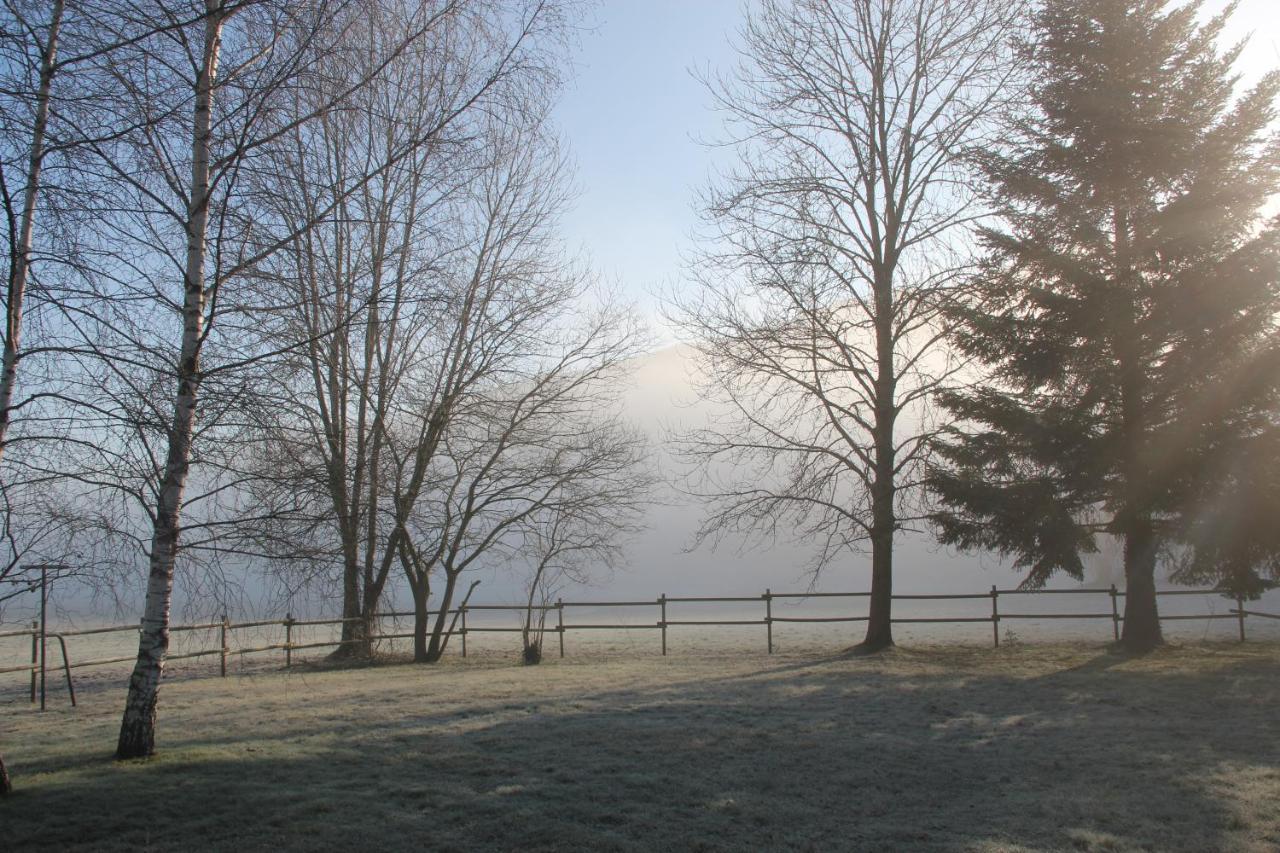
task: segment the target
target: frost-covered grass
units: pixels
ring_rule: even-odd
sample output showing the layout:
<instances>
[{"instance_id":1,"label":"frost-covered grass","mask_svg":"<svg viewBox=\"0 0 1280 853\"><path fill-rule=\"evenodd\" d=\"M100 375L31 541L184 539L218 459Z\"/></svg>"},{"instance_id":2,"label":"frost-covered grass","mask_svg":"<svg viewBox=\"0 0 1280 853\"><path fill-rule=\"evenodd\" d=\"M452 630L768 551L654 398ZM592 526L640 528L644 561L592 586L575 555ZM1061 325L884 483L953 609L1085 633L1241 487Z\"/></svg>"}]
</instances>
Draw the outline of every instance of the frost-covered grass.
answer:
<instances>
[{"instance_id":1,"label":"frost-covered grass","mask_svg":"<svg viewBox=\"0 0 1280 853\"><path fill-rule=\"evenodd\" d=\"M1273 850L1280 847L1280 649L1273 644L1182 644L1136 660L1110 654L1100 644L901 648L871 659L804 650L767 657L756 644L656 657L647 638L633 655L622 638L613 651L520 667L510 652L481 651L431 667L397 664L348 669L259 669L226 678L174 679L162 689L158 757L121 765L110 759L124 691L120 680L86 682L78 710L59 697L43 715L14 700L0 706L0 739L18 791L0 806L0 849L445 850L739 850L761 849L1116 850Z\"/></svg>"}]
</instances>

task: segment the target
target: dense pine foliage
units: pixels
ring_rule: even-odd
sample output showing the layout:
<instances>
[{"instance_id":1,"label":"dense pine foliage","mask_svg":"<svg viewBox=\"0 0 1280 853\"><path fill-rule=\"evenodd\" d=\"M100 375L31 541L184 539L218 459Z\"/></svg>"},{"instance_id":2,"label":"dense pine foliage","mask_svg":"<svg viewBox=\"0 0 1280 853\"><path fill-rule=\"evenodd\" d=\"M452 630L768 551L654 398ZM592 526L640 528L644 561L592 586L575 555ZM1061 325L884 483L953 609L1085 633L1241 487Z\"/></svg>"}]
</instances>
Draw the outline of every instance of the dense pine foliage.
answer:
<instances>
[{"instance_id":1,"label":"dense pine foliage","mask_svg":"<svg viewBox=\"0 0 1280 853\"><path fill-rule=\"evenodd\" d=\"M1139 650L1161 642L1153 583L1157 564L1178 568L1185 579L1226 581L1235 589L1252 593L1277 567L1280 502L1280 339L1276 326L1280 296L1280 222L1263 215L1280 186L1280 137L1273 131L1280 75L1273 73L1245 91L1231 69L1238 51L1218 52L1219 37L1229 12L1198 26L1199 3L1172 5L1162 0L1048 0L1037 15L1026 55L1033 78L1031 113L1018 124L1007 149L988 154L983 163L1000 217L981 234L987 253L966 302L955 309L957 347L986 369L985 381L942 400L964 425L948 433L931 476L943 542L1015 555L1029 586L1041 586L1056 572L1083 577L1082 555L1096 549L1100 534L1122 540L1127 586L1124 643Z\"/></svg>"}]
</instances>

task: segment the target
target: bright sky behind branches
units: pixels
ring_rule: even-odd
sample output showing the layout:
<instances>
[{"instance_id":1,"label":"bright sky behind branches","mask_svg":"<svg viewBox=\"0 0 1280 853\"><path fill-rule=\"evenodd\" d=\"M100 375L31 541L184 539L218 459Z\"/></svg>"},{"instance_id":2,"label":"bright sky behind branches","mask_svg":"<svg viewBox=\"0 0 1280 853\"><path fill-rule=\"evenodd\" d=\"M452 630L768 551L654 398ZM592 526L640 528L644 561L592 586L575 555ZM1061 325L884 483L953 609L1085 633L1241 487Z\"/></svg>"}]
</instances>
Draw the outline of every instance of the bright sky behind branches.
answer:
<instances>
[{"instance_id":1,"label":"bright sky behind branches","mask_svg":"<svg viewBox=\"0 0 1280 853\"><path fill-rule=\"evenodd\" d=\"M737 59L728 43L745 17L743 0L603 0L595 13L593 28L583 35L575 76L556 114L577 163L581 197L566 222L570 241L585 247L607 280L618 282L658 327L656 291L679 283L682 273L682 252L688 252L697 220L693 206L693 191L705 182L713 163L730 155L701 143L717 137L721 125L693 71L727 71ZM1240 67L1250 81L1280 64L1280 0L1242 0L1226 36L1234 42L1253 33ZM1208 0L1204 9L1211 14L1223 8L1229 0ZM670 337L658 328L662 341Z\"/></svg>"}]
</instances>

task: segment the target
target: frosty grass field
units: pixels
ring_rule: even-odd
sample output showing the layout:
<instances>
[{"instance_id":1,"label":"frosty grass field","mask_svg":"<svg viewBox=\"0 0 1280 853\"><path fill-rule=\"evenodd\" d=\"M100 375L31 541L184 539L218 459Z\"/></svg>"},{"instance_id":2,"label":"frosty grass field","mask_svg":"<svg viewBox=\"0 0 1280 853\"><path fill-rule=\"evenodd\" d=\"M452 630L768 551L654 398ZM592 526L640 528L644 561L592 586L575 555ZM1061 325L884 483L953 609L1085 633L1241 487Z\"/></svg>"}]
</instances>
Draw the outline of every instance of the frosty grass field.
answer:
<instances>
[{"instance_id":1,"label":"frosty grass field","mask_svg":"<svg viewBox=\"0 0 1280 853\"><path fill-rule=\"evenodd\" d=\"M1102 640L982 646L915 642L873 659L850 657L821 635L796 636L768 657L758 630L689 631L673 636L672 655L660 657L652 632L601 632L571 637L569 657L558 659L551 636L548 660L536 668L516 664L512 634L471 638L468 659L452 654L434 668L391 661L375 666L332 669L311 659L285 672L275 656L235 661L229 678L210 677L217 658L175 667L162 692L157 758L123 765L110 759L125 690L121 667L77 671L80 707L71 709L56 673L50 673L50 710L43 714L29 707L22 675L0 681L0 741L15 781L15 796L0 805L0 849L445 850L1212 850L1268 851L1280 849L1280 644L1185 638L1144 659L1109 654Z\"/></svg>"}]
</instances>

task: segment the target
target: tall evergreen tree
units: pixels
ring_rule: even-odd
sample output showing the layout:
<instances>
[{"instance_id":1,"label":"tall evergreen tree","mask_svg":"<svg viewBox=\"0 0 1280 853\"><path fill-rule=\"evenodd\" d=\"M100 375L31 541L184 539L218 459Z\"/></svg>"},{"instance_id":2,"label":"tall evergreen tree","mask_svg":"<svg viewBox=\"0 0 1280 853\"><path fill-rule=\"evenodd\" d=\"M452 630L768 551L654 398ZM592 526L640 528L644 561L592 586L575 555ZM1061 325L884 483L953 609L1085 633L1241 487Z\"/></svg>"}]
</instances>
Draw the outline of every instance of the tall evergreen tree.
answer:
<instances>
[{"instance_id":1,"label":"tall evergreen tree","mask_svg":"<svg viewBox=\"0 0 1280 853\"><path fill-rule=\"evenodd\" d=\"M929 481L938 500L937 524L943 542L1013 555L1034 588L1058 571L1082 578L1082 555L1095 550L1098 535L1121 540L1126 581L1123 644L1132 651L1146 651L1162 641L1155 594L1156 565L1184 559L1184 576L1225 575L1238 585L1257 581L1259 568L1275 571L1279 487L1280 338L1276 324L1280 297L1280 220L1265 220L1261 211L1280 187L1280 138L1273 131L1280 74L1272 73L1244 93L1233 67L1240 48L1218 52L1220 34L1233 8L1199 26L1200 3L1170 4L1165 0L1044 0L1026 53L1033 76L1032 108L1005 151L990 155L985 164L1001 219L980 234L988 252L968 303L955 308L957 347L990 370L986 381L942 400L964 426L945 438Z\"/></svg>"}]
</instances>

